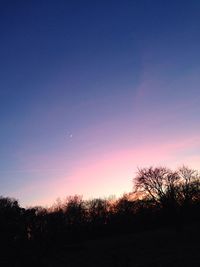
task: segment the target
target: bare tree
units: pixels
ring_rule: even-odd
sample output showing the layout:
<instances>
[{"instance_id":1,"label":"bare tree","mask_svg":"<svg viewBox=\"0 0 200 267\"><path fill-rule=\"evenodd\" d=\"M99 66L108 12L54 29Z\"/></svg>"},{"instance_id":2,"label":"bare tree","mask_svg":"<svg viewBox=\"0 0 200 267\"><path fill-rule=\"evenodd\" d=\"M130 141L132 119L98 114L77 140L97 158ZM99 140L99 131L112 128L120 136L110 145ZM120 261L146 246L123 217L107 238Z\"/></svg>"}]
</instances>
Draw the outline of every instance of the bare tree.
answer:
<instances>
[{"instance_id":1,"label":"bare tree","mask_svg":"<svg viewBox=\"0 0 200 267\"><path fill-rule=\"evenodd\" d=\"M177 196L176 192L177 190L177 186L179 182L180 179L178 173L176 172L171 171L171 170L164 167L156 167L158 168L148 167L150 168L146 168L138 169L137 175L134 180L134 186L135 192L141 192L139 193L143 195L143 198L147 198L151 199L158 204L164 206L170 203L168 202L170 201L175 201Z\"/></svg>"},{"instance_id":2,"label":"bare tree","mask_svg":"<svg viewBox=\"0 0 200 267\"><path fill-rule=\"evenodd\" d=\"M186 206L190 204L191 202L198 201L200 200L200 176L198 171L193 169L191 169L185 166L181 166L183 167L179 168L178 173L180 177L180 200L182 203L182 204Z\"/></svg>"}]
</instances>

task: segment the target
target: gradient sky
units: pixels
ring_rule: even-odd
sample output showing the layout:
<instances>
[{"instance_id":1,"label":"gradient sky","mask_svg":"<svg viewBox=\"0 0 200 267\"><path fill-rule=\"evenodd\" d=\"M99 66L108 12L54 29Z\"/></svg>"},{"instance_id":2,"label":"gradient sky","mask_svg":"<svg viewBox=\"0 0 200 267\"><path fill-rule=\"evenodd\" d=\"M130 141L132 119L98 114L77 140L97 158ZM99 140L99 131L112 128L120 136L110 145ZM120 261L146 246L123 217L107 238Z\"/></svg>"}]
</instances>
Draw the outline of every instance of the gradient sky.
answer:
<instances>
[{"instance_id":1,"label":"gradient sky","mask_svg":"<svg viewBox=\"0 0 200 267\"><path fill-rule=\"evenodd\" d=\"M167 1L143 0L93 0L75 1L53 0L0 0L0 160L0 195L18 198L21 205L51 205L58 197L63 198L68 195L80 194L85 198L119 195L132 190L132 180L138 167L164 165L173 168L184 164L200 170L200 14L200 1L171 0Z\"/></svg>"}]
</instances>

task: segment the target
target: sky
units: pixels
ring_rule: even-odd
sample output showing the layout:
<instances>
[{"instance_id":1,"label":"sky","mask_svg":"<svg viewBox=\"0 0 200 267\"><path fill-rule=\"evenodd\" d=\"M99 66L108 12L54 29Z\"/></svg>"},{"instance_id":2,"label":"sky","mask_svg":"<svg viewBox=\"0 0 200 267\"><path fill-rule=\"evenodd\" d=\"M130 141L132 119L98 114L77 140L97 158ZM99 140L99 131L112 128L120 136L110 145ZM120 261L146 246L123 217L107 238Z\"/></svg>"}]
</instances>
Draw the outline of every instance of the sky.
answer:
<instances>
[{"instance_id":1,"label":"sky","mask_svg":"<svg viewBox=\"0 0 200 267\"><path fill-rule=\"evenodd\" d=\"M0 188L0 195L17 198L22 206L52 205L59 196L62 200L68 195L80 194L85 199L115 195L119 197L125 192L131 192L133 185L133 180L138 168L163 165L172 168L176 168L184 164L196 169L200 169L200 45L200 1L171 0L167 1L146 0L83 0L70 1L58 0L0 0Z\"/></svg>"}]
</instances>

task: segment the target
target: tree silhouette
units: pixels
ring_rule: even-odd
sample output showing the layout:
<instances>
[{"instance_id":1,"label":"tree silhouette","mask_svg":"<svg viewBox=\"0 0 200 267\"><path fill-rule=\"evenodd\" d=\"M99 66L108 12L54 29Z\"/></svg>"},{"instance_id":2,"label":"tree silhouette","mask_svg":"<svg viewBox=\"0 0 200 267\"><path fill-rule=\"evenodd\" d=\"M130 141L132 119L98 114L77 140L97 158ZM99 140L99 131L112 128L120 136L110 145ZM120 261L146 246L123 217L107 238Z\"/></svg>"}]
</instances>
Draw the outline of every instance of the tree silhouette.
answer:
<instances>
[{"instance_id":1,"label":"tree silhouette","mask_svg":"<svg viewBox=\"0 0 200 267\"><path fill-rule=\"evenodd\" d=\"M181 166L183 167L179 168L178 173L179 174L181 183L180 184L180 200L182 203L182 205L187 206L191 204L191 202L198 201L200 200L200 176L197 170L191 169L185 166Z\"/></svg>"},{"instance_id":2,"label":"tree silhouette","mask_svg":"<svg viewBox=\"0 0 200 267\"><path fill-rule=\"evenodd\" d=\"M179 182L180 178L176 171L174 172L164 167L160 167L156 168L150 167L151 168L147 168L139 169L137 175L134 180L134 184L135 190L137 193L139 191L143 196L144 197L152 199L155 202L163 207L167 206L168 205L173 204L176 202L177 192L177 186Z\"/></svg>"},{"instance_id":3,"label":"tree silhouette","mask_svg":"<svg viewBox=\"0 0 200 267\"><path fill-rule=\"evenodd\" d=\"M139 169L134 181L134 188L133 192L128 193L117 199L104 199L98 198L85 201L78 195L66 197L65 201L58 200L56 204L48 209L41 207L21 208L17 200L7 197L0 197L0 243L1 247L0 254L0 264L2 255L15 255L15 261L20 258L28 262L25 265L12 263L7 266L29 266L30 260L35 260L34 266L40 266L36 259L42 259L43 255L47 257L58 254L62 251L68 253L75 248L75 253L80 246L76 244L83 244L83 241L127 233L134 233L157 228L173 226L182 233L180 230L187 224L199 222L200 218L200 177L198 171L183 166L176 171L163 167L152 168L152 167Z\"/></svg>"},{"instance_id":4,"label":"tree silhouette","mask_svg":"<svg viewBox=\"0 0 200 267\"><path fill-rule=\"evenodd\" d=\"M7 198L1 197L0 198L0 230L1 238L0 242L1 248L6 250L8 248L11 250L16 248L19 242L24 243L24 242L26 238L26 228L24 218L24 209L20 208L17 200L11 198L5 197Z\"/></svg>"}]
</instances>

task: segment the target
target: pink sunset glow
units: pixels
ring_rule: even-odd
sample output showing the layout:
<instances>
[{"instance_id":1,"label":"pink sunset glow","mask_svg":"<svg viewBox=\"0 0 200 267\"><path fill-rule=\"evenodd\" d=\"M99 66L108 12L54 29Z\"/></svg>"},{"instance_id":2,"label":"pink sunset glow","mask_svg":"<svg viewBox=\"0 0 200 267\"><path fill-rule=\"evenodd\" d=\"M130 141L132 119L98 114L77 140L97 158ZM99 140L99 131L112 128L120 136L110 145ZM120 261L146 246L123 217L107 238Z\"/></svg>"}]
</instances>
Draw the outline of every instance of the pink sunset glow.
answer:
<instances>
[{"instance_id":1,"label":"pink sunset glow","mask_svg":"<svg viewBox=\"0 0 200 267\"><path fill-rule=\"evenodd\" d=\"M0 141L0 173L2 181L2 194L12 196L20 200L23 205L51 205L58 197L64 198L68 195L79 194L86 198L116 196L132 191L132 181L138 167L163 165L171 168L175 168L184 164L199 170L200 133L199 116L200 112L199 97L200 74L198 55L191 51L200 51L196 39L197 33L193 36L195 40L189 49L185 39L179 43L176 32L174 47L166 41L167 35L171 36L171 30L164 33L162 28L158 39L147 30L143 36L140 30L136 33L132 29L130 36L126 31L130 25L130 21L120 34L112 35L110 29L106 34L102 34L102 42L97 36L93 40L94 28L83 45L82 31L80 40L69 47L68 38L62 32L67 28L62 29L60 37L65 36L67 40L57 41L50 36L44 47L50 45L49 50L45 48L46 53L55 48L54 54L46 55L43 50L35 53L33 57L33 63L37 57L40 63L36 66L29 61L25 64L20 65L21 60L25 62L28 56L18 58L13 62L18 62L23 71L18 73L20 67L16 69L7 82L12 82L9 86L2 84L2 115L2 135ZM38 55L44 56L44 67L40 61ZM26 65L30 68L29 77L25 75L27 70ZM24 82L22 88L19 81L23 76ZM36 48L40 51L40 41ZM10 61L18 55L14 53ZM99 26L100 34L102 26L101 22ZM126 33L126 38L121 37ZM142 42L146 36L147 40ZM69 36L74 36L72 32Z\"/></svg>"},{"instance_id":2,"label":"pink sunset glow","mask_svg":"<svg viewBox=\"0 0 200 267\"><path fill-rule=\"evenodd\" d=\"M190 151L199 146L200 144L200 140L199 136L192 136L189 138L184 138L163 144L162 142L156 142L153 144L148 144L146 143L142 146L135 146L135 149L123 149L109 153L102 154L98 157L95 155L88 155L83 159L78 161L66 176L63 170L59 170L59 163L56 169L41 169L37 171L46 172L53 178L51 179L48 175L48 180L44 179L30 184L21 191L15 192L15 193L19 198L22 193L27 196L36 195L41 192L45 192L44 197L40 196L35 200L30 198L30 205L44 205L50 206L58 198L64 199L67 196L77 194L82 195L86 199L97 197L106 197L115 195L117 197L132 190L132 181L136 173L138 167L146 167L151 165L156 166L160 165L169 166L173 168L179 167L186 162L193 168L199 169L200 156L190 155Z\"/></svg>"}]
</instances>

